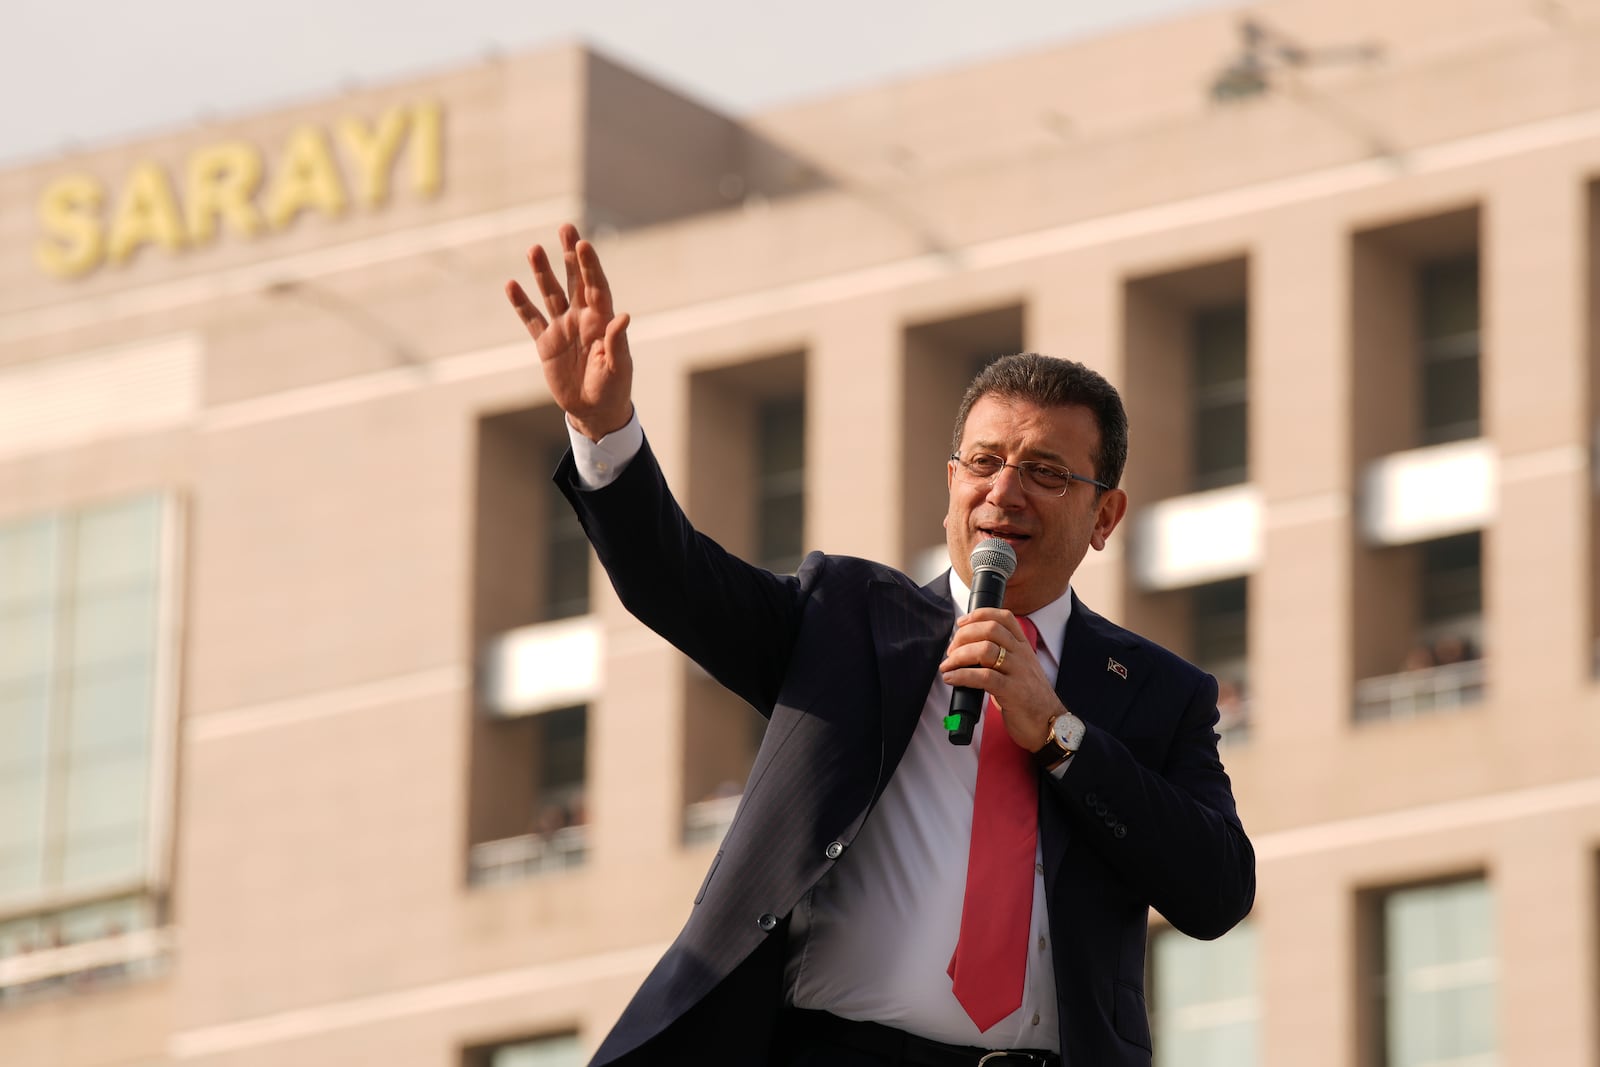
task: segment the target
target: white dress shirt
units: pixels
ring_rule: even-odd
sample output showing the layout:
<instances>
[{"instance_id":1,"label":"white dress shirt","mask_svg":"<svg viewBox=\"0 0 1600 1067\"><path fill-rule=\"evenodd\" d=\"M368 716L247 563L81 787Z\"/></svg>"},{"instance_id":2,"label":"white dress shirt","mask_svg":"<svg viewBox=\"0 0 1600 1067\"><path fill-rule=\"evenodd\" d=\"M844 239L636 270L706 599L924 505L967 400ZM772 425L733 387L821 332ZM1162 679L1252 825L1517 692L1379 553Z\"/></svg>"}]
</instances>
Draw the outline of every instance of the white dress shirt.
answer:
<instances>
[{"instance_id":1,"label":"white dress shirt","mask_svg":"<svg viewBox=\"0 0 1600 1067\"><path fill-rule=\"evenodd\" d=\"M1028 959L1021 1006L988 1030L981 1033L954 996L947 970L959 934L980 746L994 717L981 717L971 746L952 745L943 724L953 690L936 672L909 746L872 814L846 854L800 903L791 917L786 984L794 1006L880 1023L938 1041L991 1048L1023 1047L1059 1050L1056 997L1043 878L1042 845L1037 846ZM579 481L586 488L600 488L615 478L642 446L642 429L636 417L625 427L595 443L569 428ZM1071 601L1070 591L1030 616L1040 631L1039 661L1049 682L1055 683ZM966 606L969 590L952 569L949 590L955 605Z\"/></svg>"}]
</instances>

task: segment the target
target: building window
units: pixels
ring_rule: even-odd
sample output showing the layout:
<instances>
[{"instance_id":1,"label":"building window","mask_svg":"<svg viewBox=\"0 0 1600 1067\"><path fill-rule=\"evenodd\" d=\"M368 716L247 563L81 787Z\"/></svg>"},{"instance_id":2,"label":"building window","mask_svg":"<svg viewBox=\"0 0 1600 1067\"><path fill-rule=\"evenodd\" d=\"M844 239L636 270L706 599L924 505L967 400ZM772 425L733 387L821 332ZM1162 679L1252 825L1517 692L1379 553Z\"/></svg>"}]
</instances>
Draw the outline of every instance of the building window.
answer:
<instances>
[{"instance_id":1,"label":"building window","mask_svg":"<svg viewBox=\"0 0 1600 1067\"><path fill-rule=\"evenodd\" d=\"M1481 628L1482 600L1481 533L1470 533L1423 543L1420 547L1422 555L1421 582L1421 621L1425 637L1441 638L1450 637L1473 646L1474 636ZM1458 657L1448 657L1452 662Z\"/></svg>"},{"instance_id":2,"label":"building window","mask_svg":"<svg viewBox=\"0 0 1600 1067\"><path fill-rule=\"evenodd\" d=\"M735 556L777 573L793 573L803 558L805 516L806 390L806 353L794 351L705 368L691 375L689 403L689 480L686 508L697 528ZM740 698L692 667L684 672L682 693L682 828L684 844L693 846L719 841L731 823L767 722Z\"/></svg>"},{"instance_id":3,"label":"building window","mask_svg":"<svg viewBox=\"0 0 1600 1067\"><path fill-rule=\"evenodd\" d=\"M1243 482L1248 479L1247 378L1248 320L1245 304L1235 304L1194 313L1192 331L1192 417L1194 469L1194 489L1203 490Z\"/></svg>"},{"instance_id":4,"label":"building window","mask_svg":"<svg viewBox=\"0 0 1600 1067\"><path fill-rule=\"evenodd\" d=\"M1350 263L1351 444L1359 467L1389 454L1479 436L1479 261L1481 210L1475 206L1441 214L1413 218L1354 234Z\"/></svg>"},{"instance_id":5,"label":"building window","mask_svg":"<svg viewBox=\"0 0 1600 1067\"><path fill-rule=\"evenodd\" d=\"M593 554L578 520L551 477L569 442L563 414L551 405L487 415L478 420L476 518L474 553L473 643L478 653L472 726L468 802L468 881L474 884L509 881L581 864L588 852L583 799L586 706L599 692L602 655L599 622L591 616L590 581Z\"/></svg>"},{"instance_id":6,"label":"building window","mask_svg":"<svg viewBox=\"0 0 1600 1067\"><path fill-rule=\"evenodd\" d=\"M1496 1062L1496 1006L1493 899L1488 883L1480 878L1392 891L1381 895L1378 915L1380 972L1374 990L1379 1006L1380 1067L1489 1067Z\"/></svg>"},{"instance_id":7,"label":"building window","mask_svg":"<svg viewBox=\"0 0 1600 1067\"><path fill-rule=\"evenodd\" d=\"M576 1034L562 1034L515 1042L482 1047L467 1050L463 1058L463 1067L580 1067L585 1061Z\"/></svg>"},{"instance_id":8,"label":"building window","mask_svg":"<svg viewBox=\"0 0 1600 1067\"><path fill-rule=\"evenodd\" d=\"M1257 940L1254 925L1246 920L1218 941L1198 941L1167 927L1152 936L1150 967L1151 1016L1156 1067L1251 1067L1258 1062L1259 999L1257 977Z\"/></svg>"},{"instance_id":9,"label":"building window","mask_svg":"<svg viewBox=\"0 0 1600 1067\"><path fill-rule=\"evenodd\" d=\"M696 669L687 680L684 725L684 845L695 846L721 842L737 811L753 761L763 739L769 720Z\"/></svg>"},{"instance_id":10,"label":"building window","mask_svg":"<svg viewBox=\"0 0 1600 1067\"><path fill-rule=\"evenodd\" d=\"M1196 664L1217 678L1218 685L1219 732L1225 742L1241 741L1247 736L1249 727L1247 579L1240 578L1200 586L1190 590L1191 608L1192 648Z\"/></svg>"},{"instance_id":11,"label":"building window","mask_svg":"<svg viewBox=\"0 0 1600 1067\"><path fill-rule=\"evenodd\" d=\"M67 984L77 987L129 971L140 937L163 922L164 841L173 713L170 694L169 581L170 502L163 496L146 495L0 525L0 914L12 917L0 923L0 988L17 995ZM113 943L107 951L58 952L90 940Z\"/></svg>"},{"instance_id":12,"label":"building window","mask_svg":"<svg viewBox=\"0 0 1600 1067\"><path fill-rule=\"evenodd\" d=\"M587 736L587 709L581 706L548 712L535 717L538 772L536 787L537 817L540 831L548 835L565 828L584 825L587 821L585 803Z\"/></svg>"},{"instance_id":13,"label":"building window","mask_svg":"<svg viewBox=\"0 0 1600 1067\"><path fill-rule=\"evenodd\" d=\"M804 397L798 395L763 401L758 412L757 531L757 558L760 565L777 573L794 573L803 557L804 499L805 466L804 461Z\"/></svg>"},{"instance_id":14,"label":"building window","mask_svg":"<svg viewBox=\"0 0 1600 1067\"><path fill-rule=\"evenodd\" d=\"M1356 719L1396 718L1472 705L1483 701L1486 673L1481 647L1482 621L1482 535L1476 531L1390 551L1403 555L1408 554L1417 574L1414 598L1416 620L1410 644L1395 673L1364 679L1356 686Z\"/></svg>"},{"instance_id":15,"label":"building window","mask_svg":"<svg viewBox=\"0 0 1600 1067\"><path fill-rule=\"evenodd\" d=\"M996 359L1025 350L1025 308L1017 303L957 316L908 324L902 332L903 358L896 401L900 406L902 445L900 460L901 509L900 546L905 570L920 581L929 581L951 566L942 523L949 505L944 476L945 458L953 451L951 437L958 405L975 376Z\"/></svg>"},{"instance_id":16,"label":"building window","mask_svg":"<svg viewBox=\"0 0 1600 1067\"><path fill-rule=\"evenodd\" d=\"M581 706L549 711L519 719L489 722L485 732L494 747L503 753L504 767L495 768L503 785L493 809L480 812L475 828L478 838L469 851L469 882L475 884L501 883L566 870L583 864L588 853L588 822L586 805L587 709ZM514 773L528 767L527 774Z\"/></svg>"},{"instance_id":17,"label":"building window","mask_svg":"<svg viewBox=\"0 0 1600 1067\"><path fill-rule=\"evenodd\" d=\"M1479 263L1475 253L1448 259L1425 262L1418 267L1418 280L1421 387L1421 423L1423 444L1435 444L1477 437L1480 432L1480 338Z\"/></svg>"},{"instance_id":18,"label":"building window","mask_svg":"<svg viewBox=\"0 0 1600 1067\"><path fill-rule=\"evenodd\" d=\"M541 616L550 620L586 615L590 610L589 578L592 550L579 519L548 474L556 469L568 446L564 441L546 448L544 460L539 469L546 474L541 487L545 496L543 511L545 580Z\"/></svg>"},{"instance_id":19,"label":"building window","mask_svg":"<svg viewBox=\"0 0 1600 1067\"><path fill-rule=\"evenodd\" d=\"M577 518L551 477L568 444L564 418L558 408L547 406L486 416L478 422L475 545L475 631L479 644L515 627L585 615L590 610L589 579L592 554Z\"/></svg>"}]
</instances>

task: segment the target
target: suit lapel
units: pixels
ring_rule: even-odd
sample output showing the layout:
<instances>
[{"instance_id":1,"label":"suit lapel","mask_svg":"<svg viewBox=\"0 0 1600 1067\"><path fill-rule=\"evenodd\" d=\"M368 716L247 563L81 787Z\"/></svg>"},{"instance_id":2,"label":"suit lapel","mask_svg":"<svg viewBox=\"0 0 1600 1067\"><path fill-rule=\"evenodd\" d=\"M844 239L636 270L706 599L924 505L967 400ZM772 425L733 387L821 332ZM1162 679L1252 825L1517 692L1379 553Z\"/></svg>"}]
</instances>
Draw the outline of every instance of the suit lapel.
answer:
<instances>
[{"instance_id":1,"label":"suit lapel","mask_svg":"<svg viewBox=\"0 0 1600 1067\"><path fill-rule=\"evenodd\" d=\"M1127 635L1090 610L1073 594L1072 611L1067 625L1056 691L1068 709L1086 722L1109 732L1117 731L1134 699L1149 678L1143 651Z\"/></svg>"},{"instance_id":2,"label":"suit lapel","mask_svg":"<svg viewBox=\"0 0 1600 1067\"><path fill-rule=\"evenodd\" d=\"M881 793L890 769L897 766L910 740L927 698L930 685L947 646L956 614L948 593L948 577L942 576L920 590L888 581L874 581L869 590L870 624L879 671L883 756L876 793Z\"/></svg>"},{"instance_id":3,"label":"suit lapel","mask_svg":"<svg viewBox=\"0 0 1600 1067\"><path fill-rule=\"evenodd\" d=\"M1108 732L1118 732L1136 696L1151 675L1144 652L1130 637L1084 606L1074 593L1070 617L1066 629L1056 691L1064 706L1087 723ZM1071 830L1057 804L1042 788L1040 799L1040 827L1045 844L1046 886L1056 886Z\"/></svg>"}]
</instances>

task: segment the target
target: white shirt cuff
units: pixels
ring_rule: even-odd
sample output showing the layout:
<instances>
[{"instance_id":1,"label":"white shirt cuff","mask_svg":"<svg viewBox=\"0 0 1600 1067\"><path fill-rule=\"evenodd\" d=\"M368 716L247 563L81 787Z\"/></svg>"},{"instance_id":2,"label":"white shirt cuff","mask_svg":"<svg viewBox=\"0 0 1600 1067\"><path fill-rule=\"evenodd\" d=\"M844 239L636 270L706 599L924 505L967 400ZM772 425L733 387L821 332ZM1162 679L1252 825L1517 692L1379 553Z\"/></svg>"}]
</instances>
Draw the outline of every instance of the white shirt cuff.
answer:
<instances>
[{"instance_id":1,"label":"white shirt cuff","mask_svg":"<svg viewBox=\"0 0 1600 1067\"><path fill-rule=\"evenodd\" d=\"M618 477L643 446L642 426L635 411L626 425L594 442L579 432L567 421L570 443L580 486L586 491L604 488Z\"/></svg>"}]
</instances>

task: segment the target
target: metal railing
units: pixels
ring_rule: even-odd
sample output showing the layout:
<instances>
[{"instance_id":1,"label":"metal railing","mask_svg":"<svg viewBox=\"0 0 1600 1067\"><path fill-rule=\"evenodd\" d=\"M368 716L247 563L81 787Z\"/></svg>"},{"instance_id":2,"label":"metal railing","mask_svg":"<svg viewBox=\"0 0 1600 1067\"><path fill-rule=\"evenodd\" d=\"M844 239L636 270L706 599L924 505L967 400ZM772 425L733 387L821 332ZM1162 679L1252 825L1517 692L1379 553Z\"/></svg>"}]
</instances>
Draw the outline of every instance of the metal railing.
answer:
<instances>
[{"instance_id":1,"label":"metal railing","mask_svg":"<svg viewBox=\"0 0 1600 1067\"><path fill-rule=\"evenodd\" d=\"M1355 721L1405 718L1417 715L1446 712L1483 701L1486 675L1484 660L1478 659L1361 680L1355 686Z\"/></svg>"},{"instance_id":2,"label":"metal railing","mask_svg":"<svg viewBox=\"0 0 1600 1067\"><path fill-rule=\"evenodd\" d=\"M574 825L546 834L531 834L479 843L472 846L469 853L469 883L475 885L499 884L578 867L585 861L587 854L587 826Z\"/></svg>"},{"instance_id":3,"label":"metal railing","mask_svg":"<svg viewBox=\"0 0 1600 1067\"><path fill-rule=\"evenodd\" d=\"M10 1003L63 993L84 991L158 973L164 968L174 941L169 929L148 929L104 937L68 945L36 948L0 957L0 1003Z\"/></svg>"}]
</instances>

